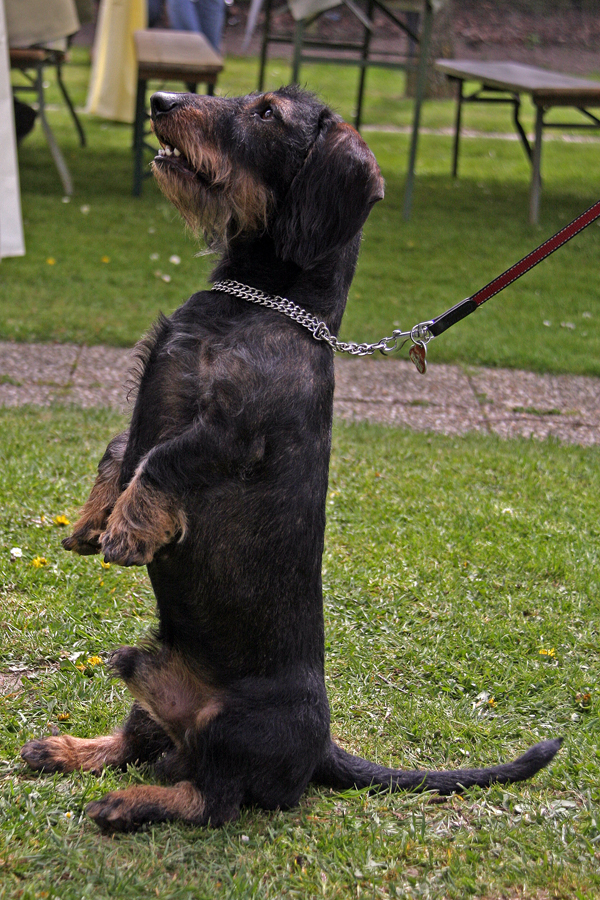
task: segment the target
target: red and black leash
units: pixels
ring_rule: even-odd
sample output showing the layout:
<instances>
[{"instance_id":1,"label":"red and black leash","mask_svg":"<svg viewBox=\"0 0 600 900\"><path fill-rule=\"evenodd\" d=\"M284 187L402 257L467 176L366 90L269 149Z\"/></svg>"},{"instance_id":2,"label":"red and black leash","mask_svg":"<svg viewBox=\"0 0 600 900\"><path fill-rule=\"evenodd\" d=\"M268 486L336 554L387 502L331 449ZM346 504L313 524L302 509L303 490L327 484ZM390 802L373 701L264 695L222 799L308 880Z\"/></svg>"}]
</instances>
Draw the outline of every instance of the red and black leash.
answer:
<instances>
[{"instance_id":1,"label":"red and black leash","mask_svg":"<svg viewBox=\"0 0 600 900\"><path fill-rule=\"evenodd\" d=\"M433 320L428 325L428 330L432 337L436 337L453 325L470 314L487 301L541 262L600 217L600 200L599 200L562 229L504 272L472 295Z\"/></svg>"},{"instance_id":2,"label":"red and black leash","mask_svg":"<svg viewBox=\"0 0 600 900\"><path fill-rule=\"evenodd\" d=\"M411 359L421 374L426 374L426 343L475 311L487 301L541 262L600 217L600 199L558 232L475 293L431 321L415 326L411 334L413 345L409 353Z\"/></svg>"}]
</instances>

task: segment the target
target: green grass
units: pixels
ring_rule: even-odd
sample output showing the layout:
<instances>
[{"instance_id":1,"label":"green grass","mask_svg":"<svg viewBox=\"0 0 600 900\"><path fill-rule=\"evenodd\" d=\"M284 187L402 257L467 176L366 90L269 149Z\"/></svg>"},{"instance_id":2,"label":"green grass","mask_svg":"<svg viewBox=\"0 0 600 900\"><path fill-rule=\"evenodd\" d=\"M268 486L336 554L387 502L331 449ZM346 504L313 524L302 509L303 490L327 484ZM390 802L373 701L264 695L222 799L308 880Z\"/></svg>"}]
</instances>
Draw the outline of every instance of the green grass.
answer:
<instances>
[{"instance_id":1,"label":"green grass","mask_svg":"<svg viewBox=\"0 0 600 900\"><path fill-rule=\"evenodd\" d=\"M111 648L140 638L153 624L153 597L144 571L103 568L98 558L75 559L59 547L66 529L53 522L57 515L73 519L90 486L97 457L123 420L107 411L25 409L0 411L2 483L0 489L1 658L0 898L197 898L361 897L486 898L591 898L600 892L600 725L597 688L600 677L600 454L598 450L472 435L464 438L419 435L383 428L338 425L335 431L324 567L328 682L335 733L347 748L392 765L437 767L494 762L514 756L535 740L562 733L566 742L552 767L527 784L472 793L440 803L426 797L309 791L297 809L283 814L246 810L238 822L217 832L170 825L112 839L103 838L82 812L85 803L114 788L151 778L147 770L58 777L30 775L17 757L22 742L51 728L90 737L116 727L129 705L124 689L107 678L104 663ZM21 672L21 685L6 680L10 670ZM22 558L10 561L12 547L21 548Z\"/></svg>"},{"instance_id":2,"label":"green grass","mask_svg":"<svg viewBox=\"0 0 600 900\"><path fill-rule=\"evenodd\" d=\"M141 199L132 198L131 127L85 118L89 147L80 149L68 115L60 107L49 114L75 180L76 192L70 203L63 203L60 183L39 125L19 150L27 256L3 261L0 267L1 339L28 341L49 340L132 345L161 310L168 314L195 290L203 287L214 261L196 257L197 245L185 232L177 214L148 180ZM370 217L342 331L344 339L373 340L436 315L478 289L595 201L598 145L549 141L544 145L542 210L538 227L527 224L529 169L519 144L490 137L463 140L460 180L450 178L451 137L422 134L420 143L413 217L407 224L401 214L408 143L406 134L364 131L386 178L386 196ZM517 367L541 371L600 375L600 289L597 275L600 229L595 224L550 259L431 345L431 360ZM371 70L365 124L407 125L412 115L412 103L403 98L403 75ZM333 66L307 66L302 73L308 82L347 117L352 116L357 71ZM228 59L220 84L220 91L237 95L256 87L256 60ZM484 131L511 131L508 110L476 107L466 110L464 125ZM79 50L67 71L75 102L84 103L89 70L85 51ZM453 102L437 101L424 104L424 126L436 128L452 124ZM269 66L268 87L275 87L289 77L289 64L277 60ZM531 109L525 109L524 121L531 126ZM168 261L173 254L181 258L179 266ZM54 87L48 97L58 103Z\"/></svg>"}]
</instances>

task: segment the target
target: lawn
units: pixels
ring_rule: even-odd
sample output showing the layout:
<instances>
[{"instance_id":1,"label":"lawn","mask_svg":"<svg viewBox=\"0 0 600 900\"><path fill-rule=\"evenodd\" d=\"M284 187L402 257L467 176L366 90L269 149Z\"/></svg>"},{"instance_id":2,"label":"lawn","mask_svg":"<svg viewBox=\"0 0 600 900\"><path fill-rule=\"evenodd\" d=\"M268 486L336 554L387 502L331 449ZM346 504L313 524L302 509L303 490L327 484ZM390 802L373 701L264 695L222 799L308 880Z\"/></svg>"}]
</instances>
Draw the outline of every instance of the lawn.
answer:
<instances>
[{"instance_id":1,"label":"lawn","mask_svg":"<svg viewBox=\"0 0 600 900\"><path fill-rule=\"evenodd\" d=\"M27 256L3 261L0 270L0 339L70 341L131 346L161 310L167 314L193 291L204 286L214 261L197 257L198 245L186 234L174 210L148 180L141 199L132 198L131 127L86 118L89 147L80 149L69 116L59 108L50 115L74 177L76 193L66 204L39 125L19 150ZM376 206L367 224L361 257L341 335L352 340L373 340L439 314L482 286L595 201L600 145L549 140L544 147L544 188L539 226L528 225L528 166L519 143L486 136L463 141L462 175L456 182L449 176L451 137L434 134L421 136L413 217L407 224L401 216L408 134L366 129L365 136L377 156L386 180L386 199ZM600 289L598 275L600 229L596 223L542 265L431 345L430 360L600 375ZM402 98L403 76L370 71L366 125L408 125L412 104ZM351 117L356 75L351 68L307 66L302 75L346 116ZM220 85L223 92L242 93L256 86L256 61L229 59ZM467 110L465 124L482 132L511 130L506 109ZM76 103L83 103L89 68L85 51L78 50L68 71ZM451 100L424 104L424 125L430 129L450 125L454 111ZM286 79L288 64L274 62L269 71L269 87ZM531 110L525 110L525 124L531 125Z\"/></svg>"},{"instance_id":2,"label":"lawn","mask_svg":"<svg viewBox=\"0 0 600 900\"><path fill-rule=\"evenodd\" d=\"M30 775L17 758L23 741L54 729L89 737L117 727L129 704L123 687L107 678L104 664L112 647L139 639L153 625L153 601L145 571L104 567L98 558L72 558L59 544L88 487L104 443L123 423L113 412L54 408L1 411L3 484L0 489L2 653L0 897L100 898L369 897L592 898L600 889L600 722L598 711L600 603L600 454L594 450L523 441L502 442L492 437L428 438L383 427L336 426L324 568L328 683L335 734L347 748L396 767L438 767L489 763L513 757L535 741L561 733L566 742L554 764L528 784L471 792L463 799L309 791L297 810L280 814L246 810L239 821L217 832L170 825L112 839L103 837L83 813L84 804L109 790L151 778L147 770L58 777Z\"/></svg>"}]
</instances>

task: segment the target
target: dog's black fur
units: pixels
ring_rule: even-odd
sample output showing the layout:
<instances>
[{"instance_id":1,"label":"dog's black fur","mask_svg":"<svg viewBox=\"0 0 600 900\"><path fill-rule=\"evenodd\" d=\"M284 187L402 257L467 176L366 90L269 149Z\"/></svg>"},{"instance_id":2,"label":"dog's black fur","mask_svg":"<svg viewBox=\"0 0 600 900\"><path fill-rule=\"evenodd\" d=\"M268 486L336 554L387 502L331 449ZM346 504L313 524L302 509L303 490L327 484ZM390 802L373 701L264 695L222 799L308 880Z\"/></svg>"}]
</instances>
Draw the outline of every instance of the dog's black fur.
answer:
<instances>
[{"instance_id":1,"label":"dog's black fur","mask_svg":"<svg viewBox=\"0 0 600 900\"><path fill-rule=\"evenodd\" d=\"M140 786L109 794L87 810L102 828L120 830L175 817L193 823L219 825L236 817L243 803L270 809L294 806L310 781L338 788L367 787L453 792L472 786L526 779L552 759L560 741L542 742L515 762L489 769L442 772L404 772L380 767L345 752L331 740L324 672L324 632L321 576L334 383L333 352L290 319L226 293L201 291L158 325L140 348L141 374L130 430L112 440L100 465L98 479L66 548L81 553L103 552L108 562L147 566L158 603L160 630L154 646L120 648L111 663L137 700L123 728L112 736L87 741L62 735L28 743L21 754L32 767L51 771L90 770L137 761L151 762L170 787ZM383 197L383 183L376 161L360 136L314 97L293 87L264 95L224 100L187 94L157 94L152 98L153 125L164 151L153 161L157 182L187 220L222 256L214 277L233 279L293 300L338 332L357 258L362 227L374 203Z\"/></svg>"}]
</instances>

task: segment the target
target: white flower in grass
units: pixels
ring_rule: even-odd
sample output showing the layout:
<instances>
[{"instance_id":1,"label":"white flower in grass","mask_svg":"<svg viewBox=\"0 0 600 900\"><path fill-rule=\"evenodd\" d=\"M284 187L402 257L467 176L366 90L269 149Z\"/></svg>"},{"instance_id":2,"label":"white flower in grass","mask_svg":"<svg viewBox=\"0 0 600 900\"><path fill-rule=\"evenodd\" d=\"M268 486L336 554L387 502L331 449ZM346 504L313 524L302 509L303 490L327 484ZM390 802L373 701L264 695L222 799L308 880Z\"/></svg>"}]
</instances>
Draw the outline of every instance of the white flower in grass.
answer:
<instances>
[{"instance_id":1,"label":"white flower in grass","mask_svg":"<svg viewBox=\"0 0 600 900\"><path fill-rule=\"evenodd\" d=\"M11 561L15 561L23 557L23 552L21 548L17 547L13 547L10 551L10 557Z\"/></svg>"}]
</instances>

